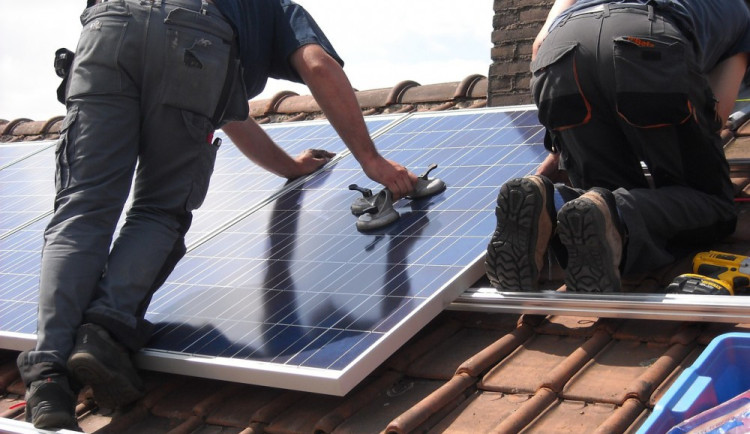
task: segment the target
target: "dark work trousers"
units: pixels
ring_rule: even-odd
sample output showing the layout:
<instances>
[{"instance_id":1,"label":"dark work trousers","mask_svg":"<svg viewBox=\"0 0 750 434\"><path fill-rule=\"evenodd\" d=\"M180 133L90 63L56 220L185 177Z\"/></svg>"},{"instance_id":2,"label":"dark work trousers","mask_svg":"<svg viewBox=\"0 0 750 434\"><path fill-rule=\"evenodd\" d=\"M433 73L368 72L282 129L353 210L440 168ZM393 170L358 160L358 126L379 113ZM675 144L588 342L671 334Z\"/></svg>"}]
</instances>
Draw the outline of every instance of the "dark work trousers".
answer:
<instances>
[{"instance_id":1,"label":"dark work trousers","mask_svg":"<svg viewBox=\"0 0 750 434\"><path fill-rule=\"evenodd\" d=\"M561 154L561 164L578 192L597 186L613 190L620 215L628 229L622 269L624 275L649 271L674 261L676 252L688 253L690 247L712 242L735 231L736 215L728 166L718 133L720 125L713 94L704 75L698 68L693 44L669 19L651 7L611 5L582 11L565 19L550 31L532 64L532 90L541 123L546 127L554 145ZM644 174L641 161L648 167L652 183Z\"/></svg>"},{"instance_id":2,"label":"dark work trousers","mask_svg":"<svg viewBox=\"0 0 750 434\"><path fill-rule=\"evenodd\" d=\"M67 111L56 153L57 165L54 216L46 229L41 268L37 347L18 359L25 383L63 369L74 344L75 333L82 322L93 322L101 325L133 352L143 346L150 336L150 324L142 317L153 293L163 282L185 252L184 236L191 223L191 211L200 206L206 193L217 150L211 141L215 126L212 120L220 101L229 63L233 31L215 7L200 0L107 0L85 10L81 18L83 27L67 89ZM112 244L113 234L132 185L134 199L118 236Z\"/></svg>"}]
</instances>

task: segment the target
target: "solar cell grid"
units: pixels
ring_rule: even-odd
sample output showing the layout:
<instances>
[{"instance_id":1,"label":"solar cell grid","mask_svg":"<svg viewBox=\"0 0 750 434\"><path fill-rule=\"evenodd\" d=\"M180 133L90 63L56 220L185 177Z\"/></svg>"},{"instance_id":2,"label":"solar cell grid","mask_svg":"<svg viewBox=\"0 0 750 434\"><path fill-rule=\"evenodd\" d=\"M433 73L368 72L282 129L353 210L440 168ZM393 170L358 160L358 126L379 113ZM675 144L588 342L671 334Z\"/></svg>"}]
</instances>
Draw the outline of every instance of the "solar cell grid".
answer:
<instances>
[{"instance_id":1,"label":"solar cell grid","mask_svg":"<svg viewBox=\"0 0 750 434\"><path fill-rule=\"evenodd\" d=\"M192 226L186 237L187 246L191 246L234 219L246 213L284 187L286 181L254 164L244 157L241 151L231 143L223 132L217 131L216 136L221 138L225 143L219 150L208 194L201 208L195 211ZM276 124L263 127L271 138L291 155L295 156L307 149L324 149L337 153L345 152L346 147L330 124L325 121L310 121L290 124ZM372 134L395 119L393 116L380 116L366 119L367 125Z\"/></svg>"},{"instance_id":2,"label":"solar cell grid","mask_svg":"<svg viewBox=\"0 0 750 434\"><path fill-rule=\"evenodd\" d=\"M38 142L6 143L0 143L0 170L15 163L46 148L54 146L54 142L44 141Z\"/></svg>"},{"instance_id":3,"label":"solar cell grid","mask_svg":"<svg viewBox=\"0 0 750 434\"><path fill-rule=\"evenodd\" d=\"M29 223L42 216L51 212L54 198L54 178L55 174L54 151L53 147L47 147L40 152L34 153L13 163L0 170L0 220L0 237L5 236L15 229Z\"/></svg>"},{"instance_id":4,"label":"solar cell grid","mask_svg":"<svg viewBox=\"0 0 750 434\"><path fill-rule=\"evenodd\" d=\"M155 297L146 317L158 326L149 349L201 356L231 357L234 361L245 360L251 382L274 381L252 370L264 371L258 364L274 363L279 370L323 369L346 372L379 345L395 345L386 341L394 334L432 304L441 306L458 293L445 287L472 267L471 284L482 274L477 264L495 223L493 203L503 175L522 175L531 172L545 156L534 131L498 135L497 128L540 128L529 123L525 112L505 112L495 110L452 115L414 115L395 124L375 140L382 154L419 172L434 162L440 167L431 174L449 184L445 193L420 201L401 200L395 205L402 218L377 233L358 233L348 207L358 194L346 188L352 182L372 188L354 159L348 156L301 186L290 191L191 251ZM485 152L486 158L464 165L477 151ZM517 152L529 160L521 161L511 155ZM425 321L411 325L413 334Z\"/></svg>"}]
</instances>

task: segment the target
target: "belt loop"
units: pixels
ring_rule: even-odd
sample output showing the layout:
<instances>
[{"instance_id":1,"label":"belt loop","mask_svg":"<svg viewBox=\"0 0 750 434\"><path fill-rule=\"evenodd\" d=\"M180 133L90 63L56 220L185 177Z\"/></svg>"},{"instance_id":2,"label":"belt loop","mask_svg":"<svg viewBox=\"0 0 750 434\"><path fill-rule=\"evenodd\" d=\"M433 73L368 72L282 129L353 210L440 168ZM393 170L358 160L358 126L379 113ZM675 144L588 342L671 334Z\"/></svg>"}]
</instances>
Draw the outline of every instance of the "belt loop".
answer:
<instances>
[{"instance_id":1,"label":"belt loop","mask_svg":"<svg viewBox=\"0 0 750 434\"><path fill-rule=\"evenodd\" d=\"M654 22L655 22L655 13L653 4L649 2L648 7L648 17L649 21Z\"/></svg>"},{"instance_id":2,"label":"belt loop","mask_svg":"<svg viewBox=\"0 0 750 434\"><path fill-rule=\"evenodd\" d=\"M200 13L203 15L207 15L208 13L208 4L207 0L201 0L201 8Z\"/></svg>"},{"instance_id":3,"label":"belt loop","mask_svg":"<svg viewBox=\"0 0 750 434\"><path fill-rule=\"evenodd\" d=\"M605 18L610 16L610 7L609 3L605 3L604 5L603 3L603 17L605 17Z\"/></svg>"}]
</instances>

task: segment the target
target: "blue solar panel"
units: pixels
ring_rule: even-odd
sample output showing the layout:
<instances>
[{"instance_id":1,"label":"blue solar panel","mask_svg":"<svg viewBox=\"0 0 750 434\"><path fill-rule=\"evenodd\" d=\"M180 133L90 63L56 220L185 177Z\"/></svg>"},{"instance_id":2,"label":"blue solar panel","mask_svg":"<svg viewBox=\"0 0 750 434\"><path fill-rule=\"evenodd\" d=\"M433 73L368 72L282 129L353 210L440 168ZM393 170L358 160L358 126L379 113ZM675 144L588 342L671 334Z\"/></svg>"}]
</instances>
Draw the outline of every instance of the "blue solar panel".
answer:
<instances>
[{"instance_id":1,"label":"blue solar panel","mask_svg":"<svg viewBox=\"0 0 750 434\"><path fill-rule=\"evenodd\" d=\"M48 146L40 152L34 153L26 158L22 158L0 170L0 204L0 238L14 230L31 222L52 211L54 192L54 180L55 172L54 149Z\"/></svg>"},{"instance_id":2,"label":"blue solar panel","mask_svg":"<svg viewBox=\"0 0 750 434\"><path fill-rule=\"evenodd\" d=\"M292 184L254 168L227 140L220 152L206 203L197 213L188 243L191 249L153 299L146 317L157 325L154 337L138 360L145 367L200 376L344 395L482 274L481 260L495 224L494 203L499 185L509 178L531 173L546 154L542 145L543 132L531 107L510 110L490 109L409 115L367 119L381 153L419 173L435 162L439 167L430 175L445 180L448 190L434 197L417 201L401 200L394 205L401 216L397 222L373 233L359 233L349 207L358 194L347 189L352 182L377 191L326 122L305 122L264 128L293 155L307 148L322 148L341 153L339 160L311 178ZM43 220L0 239L1 260L0 326L5 334L33 334Z\"/></svg>"},{"instance_id":3,"label":"blue solar panel","mask_svg":"<svg viewBox=\"0 0 750 434\"><path fill-rule=\"evenodd\" d=\"M16 340L5 340L0 346L16 349L26 349L34 338L36 327L36 307L43 231L50 219L54 197L54 178L55 172L54 143L42 142L36 144L0 145L0 158L9 163L0 167L0 272L0 334L29 335ZM189 246L261 204L285 186L285 180L269 173L247 160L222 132L216 133L227 142L220 149L208 194L203 206L195 214L192 227L185 239ZM346 149L328 122L322 121L263 126L267 133L291 154L295 155L308 148L322 148L341 153ZM400 116L375 116L365 120L369 129L373 134Z\"/></svg>"},{"instance_id":4,"label":"blue solar panel","mask_svg":"<svg viewBox=\"0 0 750 434\"><path fill-rule=\"evenodd\" d=\"M40 151L46 148L53 146L54 142L43 141L43 142L1 143L0 145L0 170Z\"/></svg>"},{"instance_id":5,"label":"blue solar panel","mask_svg":"<svg viewBox=\"0 0 750 434\"><path fill-rule=\"evenodd\" d=\"M3 340L3 347L13 349L24 349L29 347L29 343L15 341L9 338L8 333L12 335L33 335L36 331L36 318L40 261L40 254L43 242L42 232L49 218L38 221L4 238L0 238L0 328L2 332L0 336L6 336Z\"/></svg>"},{"instance_id":6,"label":"blue solar panel","mask_svg":"<svg viewBox=\"0 0 750 434\"><path fill-rule=\"evenodd\" d=\"M226 142L219 150L208 194L202 207L195 212L192 226L186 237L186 242L189 246L246 213L272 196L286 185L286 180L268 172L248 160L237 147L233 146L224 133L219 131L215 134ZM310 121L287 124L264 125L264 129L275 142L294 157L306 149L324 149L337 153L343 153L347 148L327 121ZM395 116L380 116L366 119L368 128L373 134L394 120Z\"/></svg>"},{"instance_id":7,"label":"blue solar panel","mask_svg":"<svg viewBox=\"0 0 750 434\"><path fill-rule=\"evenodd\" d=\"M437 197L417 201L401 200L395 206L401 215L397 222L374 233L358 233L349 208L356 195L346 187L352 183L372 187L353 158L347 158L271 202L189 252L154 299L146 317L158 326L148 351L232 360L247 371L242 375L230 370L219 360L219 371L213 373L204 366L204 375L277 386L282 382L267 372L270 363L280 376L309 371L312 379L318 370L334 371L332 384L317 386L298 384L296 388L316 387L315 391L342 394L370 372L356 369L359 362L374 367L466 287L451 287L458 276L469 275L464 285L471 284L482 275L480 260L495 224L494 203L499 185L509 178L531 173L547 154L542 145L543 134L533 111L480 110L444 114L416 114L398 122L375 140L382 154L419 172L434 162L440 167L431 174L444 180L449 188Z\"/></svg>"}]
</instances>

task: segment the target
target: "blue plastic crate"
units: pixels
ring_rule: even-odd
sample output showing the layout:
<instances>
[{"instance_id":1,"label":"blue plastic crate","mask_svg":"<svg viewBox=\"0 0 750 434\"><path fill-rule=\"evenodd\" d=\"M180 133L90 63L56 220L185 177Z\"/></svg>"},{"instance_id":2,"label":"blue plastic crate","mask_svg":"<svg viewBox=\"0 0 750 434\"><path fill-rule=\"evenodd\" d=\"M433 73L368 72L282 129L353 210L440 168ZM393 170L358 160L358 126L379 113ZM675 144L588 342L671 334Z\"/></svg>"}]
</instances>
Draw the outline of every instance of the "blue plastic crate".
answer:
<instances>
[{"instance_id":1,"label":"blue plastic crate","mask_svg":"<svg viewBox=\"0 0 750 434\"><path fill-rule=\"evenodd\" d=\"M750 389L750 333L727 333L714 338L691 367L685 370L657 403L652 413L639 429L637 434L660 434L665 433L684 420L724 402Z\"/></svg>"}]
</instances>

